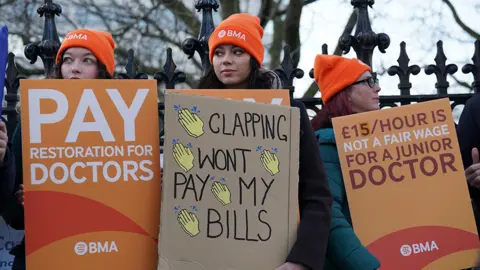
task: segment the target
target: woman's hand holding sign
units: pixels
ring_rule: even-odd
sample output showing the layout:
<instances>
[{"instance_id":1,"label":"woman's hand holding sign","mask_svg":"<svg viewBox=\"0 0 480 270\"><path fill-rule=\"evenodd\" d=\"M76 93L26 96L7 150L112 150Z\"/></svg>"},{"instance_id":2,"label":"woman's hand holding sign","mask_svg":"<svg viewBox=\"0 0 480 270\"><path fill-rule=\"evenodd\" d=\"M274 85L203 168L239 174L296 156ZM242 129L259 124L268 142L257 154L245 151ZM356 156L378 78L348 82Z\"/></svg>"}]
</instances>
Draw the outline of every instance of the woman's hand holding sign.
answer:
<instances>
[{"instance_id":1,"label":"woman's hand holding sign","mask_svg":"<svg viewBox=\"0 0 480 270\"><path fill-rule=\"evenodd\" d=\"M19 203L23 205L24 205L24 188L23 184L20 184L19 190L15 193L15 197L16 196Z\"/></svg>"},{"instance_id":2,"label":"woman's hand holding sign","mask_svg":"<svg viewBox=\"0 0 480 270\"><path fill-rule=\"evenodd\" d=\"M472 151L472 165L468 167L465 171L466 178L469 185L478 189L480 189L480 161L479 152L477 148L473 148Z\"/></svg>"},{"instance_id":3,"label":"woman's hand holding sign","mask_svg":"<svg viewBox=\"0 0 480 270\"><path fill-rule=\"evenodd\" d=\"M2 163L5 157L6 153L7 146L8 142L7 130L6 125L3 121L0 121L0 163Z\"/></svg>"}]
</instances>

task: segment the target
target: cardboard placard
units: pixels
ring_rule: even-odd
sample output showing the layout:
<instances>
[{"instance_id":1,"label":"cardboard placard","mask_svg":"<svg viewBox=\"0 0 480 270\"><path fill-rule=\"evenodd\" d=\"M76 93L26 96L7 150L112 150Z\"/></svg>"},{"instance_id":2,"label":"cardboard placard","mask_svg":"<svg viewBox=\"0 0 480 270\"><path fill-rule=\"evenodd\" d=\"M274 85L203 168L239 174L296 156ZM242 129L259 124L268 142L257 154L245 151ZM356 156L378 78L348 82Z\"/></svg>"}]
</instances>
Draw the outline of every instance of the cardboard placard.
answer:
<instances>
[{"instance_id":1,"label":"cardboard placard","mask_svg":"<svg viewBox=\"0 0 480 270\"><path fill-rule=\"evenodd\" d=\"M235 100L241 100L249 102L257 102L269 104L279 105L290 106L290 98L289 91L284 89L218 89L174 89L170 89L166 92L186 93L184 94L207 96L230 99Z\"/></svg>"},{"instance_id":2,"label":"cardboard placard","mask_svg":"<svg viewBox=\"0 0 480 270\"><path fill-rule=\"evenodd\" d=\"M448 98L433 101L359 114L333 119L334 130L354 229L361 242L380 260L382 269L424 269L439 270L464 269L474 266L480 246L457 139L456 132Z\"/></svg>"},{"instance_id":3,"label":"cardboard placard","mask_svg":"<svg viewBox=\"0 0 480 270\"><path fill-rule=\"evenodd\" d=\"M273 269L283 263L296 238L298 199L299 109L285 106L272 105L169 92L166 96L165 121L165 162L161 216L159 265L158 269L167 270L207 269L211 270L238 269Z\"/></svg>"},{"instance_id":4,"label":"cardboard placard","mask_svg":"<svg viewBox=\"0 0 480 270\"><path fill-rule=\"evenodd\" d=\"M33 270L70 269L156 269L158 256L158 230L161 193L156 80L21 80L21 111L23 158L23 168L25 191L25 222L27 269Z\"/></svg>"}]
</instances>

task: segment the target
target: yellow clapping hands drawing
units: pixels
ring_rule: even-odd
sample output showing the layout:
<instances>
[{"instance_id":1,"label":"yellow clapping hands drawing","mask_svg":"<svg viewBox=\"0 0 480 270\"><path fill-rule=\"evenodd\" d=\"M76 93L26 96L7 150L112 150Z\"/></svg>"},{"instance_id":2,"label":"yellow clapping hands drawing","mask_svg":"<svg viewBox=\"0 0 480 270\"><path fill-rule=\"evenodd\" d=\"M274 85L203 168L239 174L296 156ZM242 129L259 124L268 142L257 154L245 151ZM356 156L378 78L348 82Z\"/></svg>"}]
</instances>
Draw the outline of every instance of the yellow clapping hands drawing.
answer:
<instances>
[{"instance_id":1,"label":"yellow clapping hands drawing","mask_svg":"<svg viewBox=\"0 0 480 270\"><path fill-rule=\"evenodd\" d=\"M194 156L190 148L183 145L183 144L176 142L173 146L173 155L176 162L186 173L194 167Z\"/></svg>"},{"instance_id":2,"label":"yellow clapping hands drawing","mask_svg":"<svg viewBox=\"0 0 480 270\"><path fill-rule=\"evenodd\" d=\"M212 185L211 190L216 199L224 206L230 204L231 202L231 194L229 189L227 185L219 182L217 181L215 181Z\"/></svg>"},{"instance_id":3,"label":"yellow clapping hands drawing","mask_svg":"<svg viewBox=\"0 0 480 270\"><path fill-rule=\"evenodd\" d=\"M179 212L177 219L180 225L184 231L186 233L190 236L193 237L197 235L200 232L199 227L199 222L196 215L194 213L190 212L189 212L185 209L184 209Z\"/></svg>"},{"instance_id":4,"label":"yellow clapping hands drawing","mask_svg":"<svg viewBox=\"0 0 480 270\"><path fill-rule=\"evenodd\" d=\"M204 133L203 127L204 125L203 121L199 118L196 112L192 112L187 109L179 109L178 112L178 120L189 136L196 138L200 136Z\"/></svg>"},{"instance_id":5,"label":"yellow clapping hands drawing","mask_svg":"<svg viewBox=\"0 0 480 270\"><path fill-rule=\"evenodd\" d=\"M264 167L272 176L278 173L279 171L279 161L276 155L276 153L273 153L268 150L264 149L262 152L260 159Z\"/></svg>"}]
</instances>

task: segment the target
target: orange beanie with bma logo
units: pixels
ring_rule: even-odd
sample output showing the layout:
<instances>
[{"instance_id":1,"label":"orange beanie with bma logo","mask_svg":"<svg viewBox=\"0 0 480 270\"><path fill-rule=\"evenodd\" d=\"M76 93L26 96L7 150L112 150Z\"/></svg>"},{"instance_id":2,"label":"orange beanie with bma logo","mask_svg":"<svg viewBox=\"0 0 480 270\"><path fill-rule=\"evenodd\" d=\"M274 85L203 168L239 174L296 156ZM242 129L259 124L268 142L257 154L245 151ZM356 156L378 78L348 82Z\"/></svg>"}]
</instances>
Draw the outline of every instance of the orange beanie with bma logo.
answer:
<instances>
[{"instance_id":1,"label":"orange beanie with bma logo","mask_svg":"<svg viewBox=\"0 0 480 270\"><path fill-rule=\"evenodd\" d=\"M107 32L85 29L80 29L69 32L66 36L62 43L56 56L56 63L58 64L63 54L68 48L75 47L82 47L91 51L95 56L98 60L106 66L106 70L113 76L115 63L114 60L114 54L115 44L111 34Z\"/></svg>"},{"instance_id":2,"label":"orange beanie with bma logo","mask_svg":"<svg viewBox=\"0 0 480 270\"><path fill-rule=\"evenodd\" d=\"M264 57L264 48L262 41L264 30L260 24L260 20L258 17L245 13L240 13L238 14L233 14L219 24L209 38L209 58L211 64L216 47L223 45L232 45L240 47L249 53L258 63L261 68Z\"/></svg>"}]
</instances>

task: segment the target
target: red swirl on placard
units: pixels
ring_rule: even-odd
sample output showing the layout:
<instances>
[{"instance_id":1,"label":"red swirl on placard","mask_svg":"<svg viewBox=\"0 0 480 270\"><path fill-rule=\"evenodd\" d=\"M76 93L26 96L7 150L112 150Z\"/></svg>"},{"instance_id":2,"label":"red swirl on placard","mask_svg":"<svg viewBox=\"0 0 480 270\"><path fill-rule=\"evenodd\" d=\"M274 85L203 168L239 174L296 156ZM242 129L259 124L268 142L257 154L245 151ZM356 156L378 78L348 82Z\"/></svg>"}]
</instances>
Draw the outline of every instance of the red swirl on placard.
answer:
<instances>
[{"instance_id":1,"label":"red swirl on placard","mask_svg":"<svg viewBox=\"0 0 480 270\"><path fill-rule=\"evenodd\" d=\"M106 231L113 231L134 233L144 235L152 238L152 241L157 241L155 236L152 236L135 222L117 210L100 202L77 195L66 193L50 191L28 191L28 200L35 203L28 214L28 218L25 229L28 233L26 252L27 256L39 249L58 240L77 235L86 233Z\"/></svg>"},{"instance_id":2,"label":"red swirl on placard","mask_svg":"<svg viewBox=\"0 0 480 270\"><path fill-rule=\"evenodd\" d=\"M474 233L455 228L440 226L421 226L402 230L389 234L378 239L366 247L380 260L382 269L396 270L397 269L421 269L441 258L453 253L480 248L480 243L478 235Z\"/></svg>"}]
</instances>

